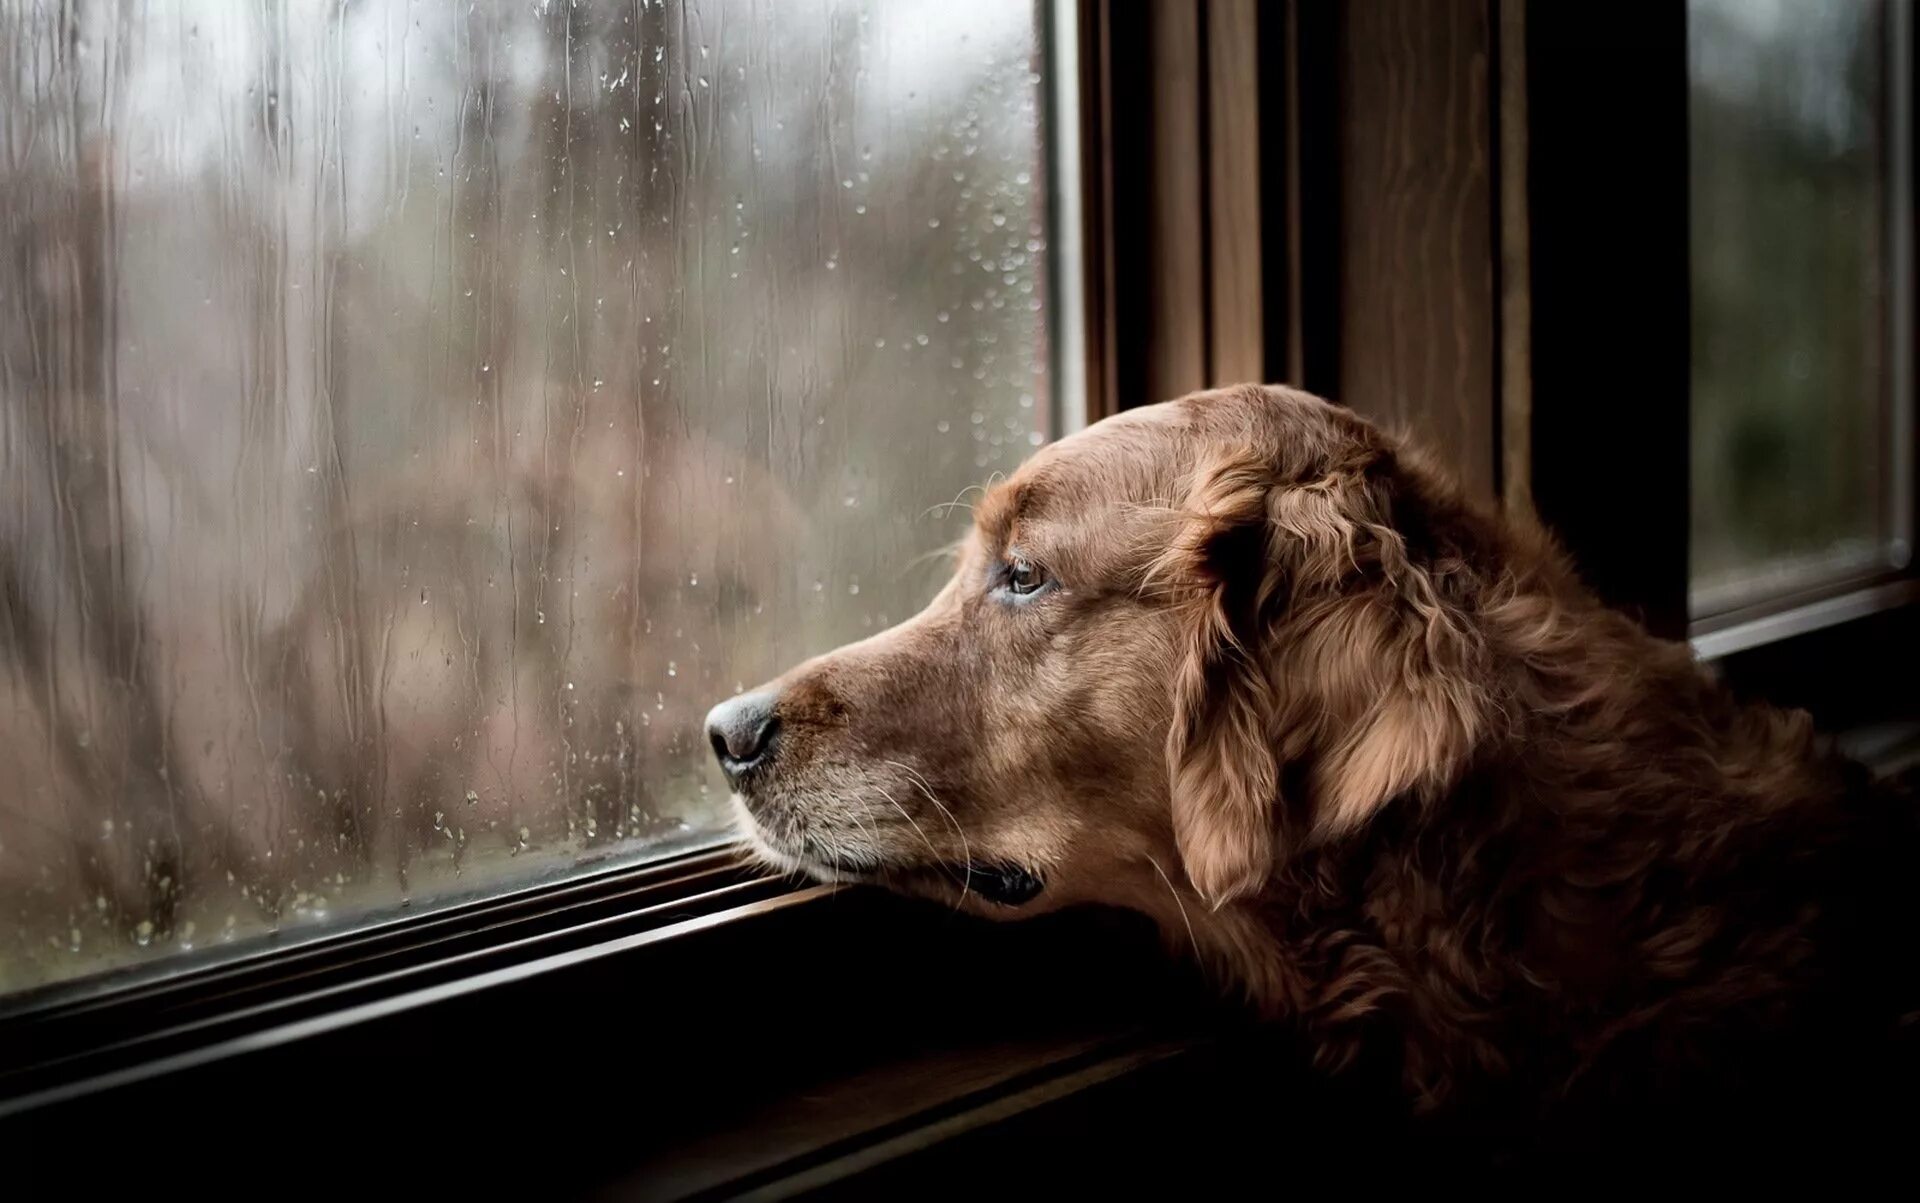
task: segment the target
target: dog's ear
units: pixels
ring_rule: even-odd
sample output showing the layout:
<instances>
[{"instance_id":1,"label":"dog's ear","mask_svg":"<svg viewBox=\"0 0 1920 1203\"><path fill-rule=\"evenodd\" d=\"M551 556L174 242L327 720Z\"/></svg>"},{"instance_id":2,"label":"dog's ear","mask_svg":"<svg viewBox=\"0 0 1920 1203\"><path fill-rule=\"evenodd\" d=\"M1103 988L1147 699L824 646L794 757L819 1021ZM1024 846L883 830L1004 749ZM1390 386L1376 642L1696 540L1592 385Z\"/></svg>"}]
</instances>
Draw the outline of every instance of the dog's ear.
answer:
<instances>
[{"instance_id":1,"label":"dog's ear","mask_svg":"<svg viewBox=\"0 0 1920 1203\"><path fill-rule=\"evenodd\" d=\"M1217 452L1197 469L1184 508L1184 524L1155 571L1182 574L1186 647L1175 684L1168 754L1175 838L1194 887L1216 905L1262 888L1289 838L1332 839L1354 831L1396 796L1441 790L1456 780L1482 733L1486 704L1475 683L1478 644L1452 600L1443 597L1422 551L1412 551L1396 520L1423 527L1425 515L1396 514L1390 454L1371 436L1352 458L1305 480L1280 480L1270 457L1250 447ZM1281 800L1281 769L1298 763L1304 796ZM1410 496L1398 508L1417 509Z\"/></svg>"},{"instance_id":2,"label":"dog's ear","mask_svg":"<svg viewBox=\"0 0 1920 1203\"><path fill-rule=\"evenodd\" d=\"M1436 794L1456 781L1488 725L1481 645L1459 599L1450 596L1437 570L1436 520L1415 482L1444 487L1432 474L1401 472L1395 453L1375 445L1367 454L1319 479L1278 490L1272 498L1272 553L1292 590L1288 612L1269 634L1284 686L1277 707L1277 723L1287 737L1288 757L1309 761L1306 817L1315 840L1352 833L1396 796ZM1471 576L1455 570L1445 580L1457 583Z\"/></svg>"},{"instance_id":3,"label":"dog's ear","mask_svg":"<svg viewBox=\"0 0 1920 1203\"><path fill-rule=\"evenodd\" d=\"M1174 684L1167 752L1174 834L1189 880L1215 908L1234 898L1257 892L1273 870L1278 773L1272 723L1275 702L1254 634L1268 574L1263 536L1273 471L1249 450L1224 453L1199 468L1185 504L1183 525L1154 571L1184 583L1184 645Z\"/></svg>"}]
</instances>

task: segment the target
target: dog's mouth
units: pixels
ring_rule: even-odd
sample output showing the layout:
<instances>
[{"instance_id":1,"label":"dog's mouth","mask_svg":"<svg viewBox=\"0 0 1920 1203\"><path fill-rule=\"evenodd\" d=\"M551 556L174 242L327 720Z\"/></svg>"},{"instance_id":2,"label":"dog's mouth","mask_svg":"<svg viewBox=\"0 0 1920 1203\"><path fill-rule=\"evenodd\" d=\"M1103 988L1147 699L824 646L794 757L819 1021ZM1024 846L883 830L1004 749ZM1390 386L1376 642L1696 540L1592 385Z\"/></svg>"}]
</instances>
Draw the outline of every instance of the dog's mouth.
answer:
<instances>
[{"instance_id":1,"label":"dog's mouth","mask_svg":"<svg viewBox=\"0 0 1920 1203\"><path fill-rule=\"evenodd\" d=\"M957 862L893 869L868 861L845 858L835 858L818 862L837 879L882 884L929 887L936 892L958 889L997 906L1015 908L1032 901L1045 890L1045 881L1039 874L1012 862L963 863Z\"/></svg>"},{"instance_id":2,"label":"dog's mouth","mask_svg":"<svg viewBox=\"0 0 1920 1203\"><path fill-rule=\"evenodd\" d=\"M966 889L997 905L1012 907L1023 905L1038 896L1045 888L1044 880L1032 871L1011 862L981 865L960 866L961 876Z\"/></svg>"},{"instance_id":3,"label":"dog's mouth","mask_svg":"<svg viewBox=\"0 0 1920 1203\"><path fill-rule=\"evenodd\" d=\"M948 889L957 888L994 905L1011 908L1022 906L1040 895L1045 888L1045 880L1033 871L1012 862L981 862L967 863L950 862L914 869L900 875L916 884Z\"/></svg>"}]
</instances>

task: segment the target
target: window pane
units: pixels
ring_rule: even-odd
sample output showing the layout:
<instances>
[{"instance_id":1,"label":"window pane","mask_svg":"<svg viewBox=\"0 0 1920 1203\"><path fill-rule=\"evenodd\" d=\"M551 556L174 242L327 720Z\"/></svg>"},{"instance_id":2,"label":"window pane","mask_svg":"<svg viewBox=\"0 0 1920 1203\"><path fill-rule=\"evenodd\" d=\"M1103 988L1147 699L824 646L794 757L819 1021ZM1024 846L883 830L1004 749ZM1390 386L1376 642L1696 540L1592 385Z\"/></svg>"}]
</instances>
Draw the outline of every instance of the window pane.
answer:
<instances>
[{"instance_id":1,"label":"window pane","mask_svg":"<svg viewBox=\"0 0 1920 1203\"><path fill-rule=\"evenodd\" d=\"M964 526L963 488L1016 462L1049 433L1047 232L1035 5L1014 2L298 3L240 6L177 0L132 6L0 5L0 400L0 991L139 961L326 928L712 836L725 798L700 726L708 705L808 654L906 617L942 570L925 556Z\"/></svg>"},{"instance_id":2,"label":"window pane","mask_svg":"<svg viewBox=\"0 0 1920 1203\"><path fill-rule=\"evenodd\" d=\"M1883 6L1861 0L1809 4L1777 0L1689 0L1693 358L1693 457L1692 572L1696 615L1721 611L1814 583L1879 570L1901 555L1891 403L1888 303L1889 86L1884 64Z\"/></svg>"}]
</instances>

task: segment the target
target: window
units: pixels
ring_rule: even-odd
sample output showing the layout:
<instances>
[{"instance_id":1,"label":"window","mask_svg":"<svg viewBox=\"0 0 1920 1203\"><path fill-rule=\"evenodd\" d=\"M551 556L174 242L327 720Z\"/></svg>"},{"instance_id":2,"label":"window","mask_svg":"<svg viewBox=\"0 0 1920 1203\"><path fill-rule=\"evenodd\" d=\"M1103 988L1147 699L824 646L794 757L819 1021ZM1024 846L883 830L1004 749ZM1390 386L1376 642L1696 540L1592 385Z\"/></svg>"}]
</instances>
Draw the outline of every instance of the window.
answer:
<instances>
[{"instance_id":1,"label":"window","mask_svg":"<svg viewBox=\"0 0 1920 1203\"><path fill-rule=\"evenodd\" d=\"M1696 620L1810 599L1810 592L1864 585L1907 565L1912 543L1911 208L1909 58L1903 6L1869 2L1802 4L1740 0L1689 0L1688 33L1693 381L1691 609Z\"/></svg>"},{"instance_id":2,"label":"window","mask_svg":"<svg viewBox=\"0 0 1920 1203\"><path fill-rule=\"evenodd\" d=\"M1014 465L1049 435L1056 404L1043 35L1032 3L722 2L205 6L182 0L137 8L14 6L1 15L0 173L0 766L0 992L341 926L715 837L725 798L699 727L707 705L813 652L906 617L942 570L926 558L962 526L966 487Z\"/></svg>"}]
</instances>

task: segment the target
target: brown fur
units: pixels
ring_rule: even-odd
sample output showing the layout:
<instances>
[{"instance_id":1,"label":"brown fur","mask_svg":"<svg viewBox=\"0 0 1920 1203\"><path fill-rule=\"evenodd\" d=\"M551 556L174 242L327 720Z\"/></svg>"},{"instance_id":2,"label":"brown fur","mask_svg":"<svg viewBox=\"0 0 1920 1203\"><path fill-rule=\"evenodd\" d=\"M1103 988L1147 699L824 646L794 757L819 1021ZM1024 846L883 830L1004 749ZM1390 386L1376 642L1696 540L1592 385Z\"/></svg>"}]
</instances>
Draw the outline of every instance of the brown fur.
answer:
<instances>
[{"instance_id":1,"label":"brown fur","mask_svg":"<svg viewBox=\"0 0 1920 1203\"><path fill-rule=\"evenodd\" d=\"M1904 1004L1908 904L1895 882L1913 851L1911 808L1820 748L1806 715L1737 702L1690 654L1598 604L1543 534L1479 508L1421 454L1349 413L1292 390L1241 386L1132 412L1053 445L984 497L954 578L925 612L894 630L802 665L776 683L782 727L770 765L742 787L744 825L769 860L825 878L873 880L1003 915L1092 900L1145 910L1267 1014L1299 1020L1326 1067L1383 1057L1419 1104L1504 1097L1526 1108L1789 1075L1786 1036L1816 1030L1817 1061L1888 1038ZM968 865L1019 865L1047 882L1037 900L1012 908L973 896ZM1024 602L997 588L1010 557L1040 566L1052 586Z\"/></svg>"}]
</instances>

